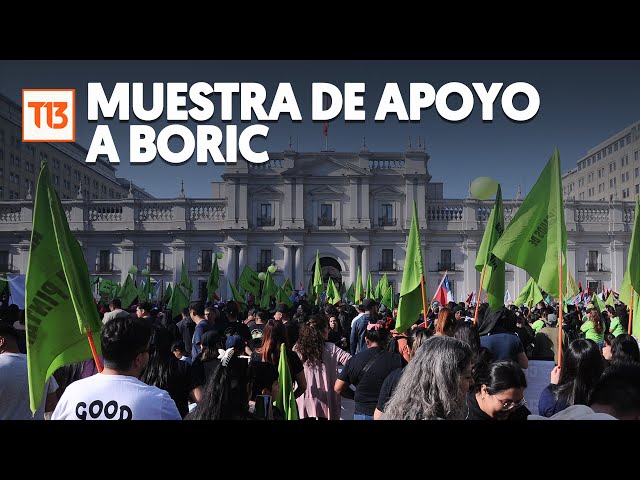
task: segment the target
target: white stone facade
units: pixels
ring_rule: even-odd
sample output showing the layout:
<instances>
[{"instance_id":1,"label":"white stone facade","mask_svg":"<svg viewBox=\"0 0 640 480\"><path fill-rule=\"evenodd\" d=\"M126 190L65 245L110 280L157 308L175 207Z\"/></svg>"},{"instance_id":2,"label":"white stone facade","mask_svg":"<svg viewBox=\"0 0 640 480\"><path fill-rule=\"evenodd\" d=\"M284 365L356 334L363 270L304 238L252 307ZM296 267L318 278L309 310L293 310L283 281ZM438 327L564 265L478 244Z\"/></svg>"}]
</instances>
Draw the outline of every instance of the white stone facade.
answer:
<instances>
[{"instance_id":1,"label":"white stone facade","mask_svg":"<svg viewBox=\"0 0 640 480\"><path fill-rule=\"evenodd\" d=\"M318 249L325 272L344 281L347 287L355 280L357 265L361 266L364 282L371 271L374 285L385 271L398 292L401 281L413 202L417 203L426 269L428 295L432 296L446 268L457 300L462 300L479 286L480 275L473 266L492 203L466 199L441 199L442 184L431 184L427 166L429 158L423 147L399 153L372 153L365 149L355 153L324 152L314 153L283 152L270 154L270 162L259 166L242 162L226 166L221 182L212 183L213 197L209 199L176 198L172 199L63 200L70 226L82 246L91 273L122 282L130 265L151 269L153 279L174 282L180 278L182 261L192 277L195 293L208 276L206 265L209 254L224 253L220 261L222 297L229 298L227 279L235 282L245 264L256 270L274 262L278 268L275 278L278 285L290 277L296 289L302 280L306 289ZM584 285L619 290L626 265L634 205L630 202L595 202L567 200L564 208L568 234L568 263L571 274ZM0 271L26 272L33 207L31 200L0 202ZM528 280L525 271L507 265L506 281L511 297L515 298ZM505 200L505 223L509 223L521 202Z\"/></svg>"}]
</instances>

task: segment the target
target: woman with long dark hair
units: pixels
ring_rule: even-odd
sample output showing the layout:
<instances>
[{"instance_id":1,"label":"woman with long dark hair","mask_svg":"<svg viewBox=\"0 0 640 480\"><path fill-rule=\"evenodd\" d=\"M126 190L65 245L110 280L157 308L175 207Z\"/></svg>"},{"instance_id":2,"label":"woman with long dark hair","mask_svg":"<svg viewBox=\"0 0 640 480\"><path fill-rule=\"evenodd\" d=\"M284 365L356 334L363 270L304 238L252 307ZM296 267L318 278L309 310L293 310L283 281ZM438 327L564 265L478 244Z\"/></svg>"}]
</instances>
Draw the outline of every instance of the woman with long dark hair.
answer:
<instances>
[{"instance_id":1,"label":"woman with long dark hair","mask_svg":"<svg viewBox=\"0 0 640 480\"><path fill-rule=\"evenodd\" d=\"M640 351L637 340L629 334L624 333L616 336L611 345L611 366L618 366L622 364L636 364L640 362Z\"/></svg>"},{"instance_id":2,"label":"woman with long dark hair","mask_svg":"<svg viewBox=\"0 0 640 480\"><path fill-rule=\"evenodd\" d=\"M167 391L176 404L178 410L184 419L189 410L188 405L190 395L193 400L197 399L200 393L196 392L197 386L193 385L190 365L177 359L170 350L174 338L169 331L162 327L152 328L149 351L150 355L148 364L142 375L141 380L145 383Z\"/></svg>"},{"instance_id":3,"label":"woman with long dark hair","mask_svg":"<svg viewBox=\"0 0 640 480\"><path fill-rule=\"evenodd\" d=\"M586 406L590 392L604 371L605 364L600 349L592 339L576 339L569 346L563 358L562 367L555 366L551 374L551 383L542 391L538 405L539 414L546 417L550 417L572 405L580 404Z\"/></svg>"},{"instance_id":4,"label":"woman with long dark hair","mask_svg":"<svg viewBox=\"0 0 640 480\"><path fill-rule=\"evenodd\" d=\"M301 326L299 337L297 342L293 349L298 355L303 364L307 388L302 396L297 399L298 410L300 418L307 418L339 420L341 409L341 397L334 390L338 365L345 365L352 355L328 340L329 329L325 315L316 315Z\"/></svg>"},{"instance_id":5,"label":"woman with long dark hair","mask_svg":"<svg viewBox=\"0 0 640 480\"><path fill-rule=\"evenodd\" d=\"M271 363L277 368L279 363L280 353L280 345L284 343L286 347L286 331L283 323L270 318L264 327L262 338L262 346L254 351L252 357L253 361L259 361ZM287 359L292 379L296 384L293 397L297 398L305 392L306 388L306 382L303 365L297 354L287 349Z\"/></svg>"},{"instance_id":6,"label":"woman with long dark hair","mask_svg":"<svg viewBox=\"0 0 640 480\"><path fill-rule=\"evenodd\" d=\"M527 385L525 374L520 366L512 360L502 360L485 366L474 373L475 386L466 396L468 411L467 420L506 420L526 404L524 397L524 390Z\"/></svg>"},{"instance_id":7,"label":"woman with long dark hair","mask_svg":"<svg viewBox=\"0 0 640 480\"><path fill-rule=\"evenodd\" d=\"M247 358L238 358L236 352L232 351L217 364L211 377L207 382L202 393L202 399L195 408L187 415L186 420L247 420L256 418L249 411L249 398L251 390L251 381L252 375L250 363ZM233 349L239 351L241 349Z\"/></svg>"}]
</instances>

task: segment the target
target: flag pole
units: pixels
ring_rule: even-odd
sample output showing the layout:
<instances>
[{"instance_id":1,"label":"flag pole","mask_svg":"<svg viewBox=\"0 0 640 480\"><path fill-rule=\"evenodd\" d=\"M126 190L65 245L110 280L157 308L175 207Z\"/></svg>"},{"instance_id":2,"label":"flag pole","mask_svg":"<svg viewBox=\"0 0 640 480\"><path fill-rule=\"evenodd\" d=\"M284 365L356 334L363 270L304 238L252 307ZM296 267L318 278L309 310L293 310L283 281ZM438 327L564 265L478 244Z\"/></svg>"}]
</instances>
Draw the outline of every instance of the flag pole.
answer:
<instances>
[{"instance_id":1,"label":"flag pole","mask_svg":"<svg viewBox=\"0 0 640 480\"><path fill-rule=\"evenodd\" d=\"M89 327L85 325L85 329L90 346L95 364L99 373L103 372L103 368L99 358L97 352L90 328Z\"/></svg>"},{"instance_id":2,"label":"flag pole","mask_svg":"<svg viewBox=\"0 0 640 480\"><path fill-rule=\"evenodd\" d=\"M486 269L486 263L485 261L482 272L481 279L478 296L477 297L476 305L474 317L474 325L477 325L477 320L479 309L480 301L484 280Z\"/></svg>"},{"instance_id":3,"label":"flag pole","mask_svg":"<svg viewBox=\"0 0 640 480\"><path fill-rule=\"evenodd\" d=\"M438 292L444 280L448 273L448 269L444 274L438 286L430 304L426 312L424 319L424 326L426 329L427 323L427 318L426 316L430 313L432 306L433 302L434 302Z\"/></svg>"},{"instance_id":4,"label":"flag pole","mask_svg":"<svg viewBox=\"0 0 640 480\"><path fill-rule=\"evenodd\" d=\"M562 252L560 252L559 257L559 269L558 267L559 275L559 311L558 318L559 316L558 327L558 366L561 367L562 361L562 343L563 321L563 284L562 279L563 275L562 264Z\"/></svg>"},{"instance_id":5,"label":"flag pole","mask_svg":"<svg viewBox=\"0 0 640 480\"><path fill-rule=\"evenodd\" d=\"M426 326L427 313L426 304L426 296L425 281L424 274L422 274L421 277L421 289L422 299L423 311L425 326ZM392 303L393 305L393 301L392 299ZM392 294L393 296L393 291Z\"/></svg>"},{"instance_id":6,"label":"flag pole","mask_svg":"<svg viewBox=\"0 0 640 480\"><path fill-rule=\"evenodd\" d=\"M633 315L634 294L635 293L633 287L631 289L630 303L629 308L630 309L628 327L628 333L630 336L632 331Z\"/></svg>"}]
</instances>

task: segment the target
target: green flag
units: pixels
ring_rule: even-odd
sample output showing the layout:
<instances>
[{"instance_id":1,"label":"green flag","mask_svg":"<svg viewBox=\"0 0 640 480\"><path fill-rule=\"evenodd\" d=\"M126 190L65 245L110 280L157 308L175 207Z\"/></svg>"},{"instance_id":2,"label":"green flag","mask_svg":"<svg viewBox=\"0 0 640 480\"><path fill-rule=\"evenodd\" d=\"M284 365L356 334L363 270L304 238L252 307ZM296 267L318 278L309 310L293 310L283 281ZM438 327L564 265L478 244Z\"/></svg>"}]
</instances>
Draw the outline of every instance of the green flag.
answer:
<instances>
[{"instance_id":1,"label":"green flag","mask_svg":"<svg viewBox=\"0 0 640 480\"><path fill-rule=\"evenodd\" d=\"M605 305L615 307L615 298L613 292L610 292L605 302Z\"/></svg>"},{"instance_id":2,"label":"green flag","mask_svg":"<svg viewBox=\"0 0 640 480\"><path fill-rule=\"evenodd\" d=\"M552 156L535 184L525 199L502 236L497 242L493 250L494 255L505 262L523 268L536 282L542 289L556 298L560 298L558 269L560 254L562 257L563 271L562 285L566 287L566 258L567 236L564 214L559 152L556 148Z\"/></svg>"},{"instance_id":3,"label":"green flag","mask_svg":"<svg viewBox=\"0 0 640 480\"><path fill-rule=\"evenodd\" d=\"M602 312L607 309L606 308L605 304L600 297L600 295L596 293L595 292L592 296L592 300L591 300L594 306L601 312Z\"/></svg>"},{"instance_id":4,"label":"green flag","mask_svg":"<svg viewBox=\"0 0 640 480\"><path fill-rule=\"evenodd\" d=\"M239 304L239 308L242 312L246 310L246 301L243 295L241 295L230 280L228 280L229 285L232 293L232 297L235 302Z\"/></svg>"},{"instance_id":5,"label":"green flag","mask_svg":"<svg viewBox=\"0 0 640 480\"><path fill-rule=\"evenodd\" d=\"M381 301L382 298L385 294L387 290L389 285L387 275L385 272L377 284L375 291L376 301Z\"/></svg>"},{"instance_id":6,"label":"green flag","mask_svg":"<svg viewBox=\"0 0 640 480\"><path fill-rule=\"evenodd\" d=\"M374 292L375 294L373 287L371 272L368 273L367 287L366 294L366 298L370 298L373 299L374 297Z\"/></svg>"},{"instance_id":7,"label":"green flag","mask_svg":"<svg viewBox=\"0 0 640 480\"><path fill-rule=\"evenodd\" d=\"M184 287L186 295L190 303L193 291L192 280L188 275L188 271L185 267L184 261L183 259L182 264L181 279L178 285Z\"/></svg>"},{"instance_id":8,"label":"green flag","mask_svg":"<svg viewBox=\"0 0 640 480\"><path fill-rule=\"evenodd\" d=\"M168 305L172 295L172 286L169 284L167 287L162 299L162 304L164 305ZM171 313L175 313L177 312L173 312Z\"/></svg>"},{"instance_id":9,"label":"green flag","mask_svg":"<svg viewBox=\"0 0 640 480\"><path fill-rule=\"evenodd\" d=\"M575 298L575 297L579 292L579 288L576 286L575 281L573 277L570 272L567 272L568 280L567 290L567 294L566 297L570 299Z\"/></svg>"},{"instance_id":10,"label":"green flag","mask_svg":"<svg viewBox=\"0 0 640 480\"><path fill-rule=\"evenodd\" d=\"M341 301L340 295L331 277L329 277L326 294L326 300L327 302L335 305Z\"/></svg>"},{"instance_id":11,"label":"green flag","mask_svg":"<svg viewBox=\"0 0 640 480\"><path fill-rule=\"evenodd\" d=\"M207 284L207 294L208 298L211 298L213 293L219 289L219 269L217 255L214 255L214 262L210 274Z\"/></svg>"},{"instance_id":12,"label":"green flag","mask_svg":"<svg viewBox=\"0 0 640 480\"><path fill-rule=\"evenodd\" d=\"M286 350L283 342L280 346L280 351L278 367L278 381L279 385L278 394L274 402L274 404L282 413L285 419L290 420L299 420L297 406L294 395L294 391L292 379L288 364Z\"/></svg>"},{"instance_id":13,"label":"green flag","mask_svg":"<svg viewBox=\"0 0 640 480\"><path fill-rule=\"evenodd\" d=\"M315 278L312 276L310 276L309 282L307 290L308 300L309 303L312 304L316 303L316 298L317 298L314 292L313 279Z\"/></svg>"},{"instance_id":14,"label":"green flag","mask_svg":"<svg viewBox=\"0 0 640 480\"><path fill-rule=\"evenodd\" d=\"M348 300L353 303L355 303L355 297L354 284L351 284L351 285L347 291L346 294L347 300Z\"/></svg>"},{"instance_id":15,"label":"green flag","mask_svg":"<svg viewBox=\"0 0 640 480\"><path fill-rule=\"evenodd\" d=\"M629 250L627 266L627 270L629 273L629 280L635 292L640 291L640 223L639 219L640 211L640 196L636 196L636 200L634 222Z\"/></svg>"},{"instance_id":16,"label":"green flag","mask_svg":"<svg viewBox=\"0 0 640 480\"><path fill-rule=\"evenodd\" d=\"M640 338L640 295L636 292L634 295L634 305L632 325L632 330L631 334L637 339Z\"/></svg>"},{"instance_id":17,"label":"green flag","mask_svg":"<svg viewBox=\"0 0 640 480\"><path fill-rule=\"evenodd\" d=\"M239 279L238 283L244 290L252 293L255 297L259 296L260 292L260 281L256 272L252 270L249 266L245 265Z\"/></svg>"},{"instance_id":18,"label":"green flag","mask_svg":"<svg viewBox=\"0 0 640 480\"><path fill-rule=\"evenodd\" d=\"M319 251L317 250L316 254L316 258L314 270L313 283L313 288L316 299L320 299L320 294L323 292L324 286L320 268Z\"/></svg>"},{"instance_id":19,"label":"green flag","mask_svg":"<svg viewBox=\"0 0 640 480\"><path fill-rule=\"evenodd\" d=\"M171 297L166 308L170 309L174 318L182 313L183 308L188 308L190 305L190 301L183 289L180 285L176 285L173 289L171 293Z\"/></svg>"},{"instance_id":20,"label":"green flag","mask_svg":"<svg viewBox=\"0 0 640 480\"><path fill-rule=\"evenodd\" d=\"M496 257L491 251L498 241L504 232L504 213L502 200L501 187L498 185L495 202L487 222L485 230L479 250L476 258L475 269L480 272L485 270L483 283L482 287L487 294L489 305L491 309L495 311L504 305L505 289L505 263Z\"/></svg>"},{"instance_id":21,"label":"green flag","mask_svg":"<svg viewBox=\"0 0 640 480\"><path fill-rule=\"evenodd\" d=\"M293 286L290 280L287 278L283 284L278 291L278 303L285 303L289 307L293 307L293 301L291 300L291 296L293 292Z\"/></svg>"},{"instance_id":22,"label":"green flag","mask_svg":"<svg viewBox=\"0 0 640 480\"><path fill-rule=\"evenodd\" d=\"M135 287L131 274L128 274L126 279L120 290L117 295L119 299L120 298L123 309L127 309L139 295L139 290Z\"/></svg>"},{"instance_id":23,"label":"green flag","mask_svg":"<svg viewBox=\"0 0 640 480\"><path fill-rule=\"evenodd\" d=\"M412 221L407 242L406 258L403 273L397 317L396 322L396 329L398 333L402 333L414 324L418 320L422 307L422 290L421 281L424 274L424 267L418 223L417 207L414 200L413 209Z\"/></svg>"},{"instance_id":24,"label":"green flag","mask_svg":"<svg viewBox=\"0 0 640 480\"><path fill-rule=\"evenodd\" d=\"M260 307L264 309L268 308L270 304L271 297L277 297L278 291L278 287L274 281L268 269L267 268L266 276L263 287L262 292L260 303Z\"/></svg>"},{"instance_id":25,"label":"green flag","mask_svg":"<svg viewBox=\"0 0 640 480\"><path fill-rule=\"evenodd\" d=\"M381 301L382 304L391 309L393 309L393 289L391 285L387 287L387 288Z\"/></svg>"},{"instance_id":26,"label":"green flag","mask_svg":"<svg viewBox=\"0 0 640 480\"><path fill-rule=\"evenodd\" d=\"M355 291L355 301L356 305L357 305L361 304L364 297L362 283L361 273L360 266L358 266L357 273Z\"/></svg>"},{"instance_id":27,"label":"green flag","mask_svg":"<svg viewBox=\"0 0 640 480\"><path fill-rule=\"evenodd\" d=\"M530 278L529 280L514 303L517 306L526 305L527 307L534 306L538 303L543 300L542 295L538 286L533 278Z\"/></svg>"},{"instance_id":28,"label":"green flag","mask_svg":"<svg viewBox=\"0 0 640 480\"><path fill-rule=\"evenodd\" d=\"M36 189L33 213L32 231L25 286L27 356L30 408L34 414L43 400L45 384L54 371L63 365L82 361L93 358L87 335L89 329L99 354L101 352L100 337L101 324L91 290L87 265L79 243L70 231L62 205L50 179L47 162L43 161L41 167Z\"/></svg>"}]
</instances>

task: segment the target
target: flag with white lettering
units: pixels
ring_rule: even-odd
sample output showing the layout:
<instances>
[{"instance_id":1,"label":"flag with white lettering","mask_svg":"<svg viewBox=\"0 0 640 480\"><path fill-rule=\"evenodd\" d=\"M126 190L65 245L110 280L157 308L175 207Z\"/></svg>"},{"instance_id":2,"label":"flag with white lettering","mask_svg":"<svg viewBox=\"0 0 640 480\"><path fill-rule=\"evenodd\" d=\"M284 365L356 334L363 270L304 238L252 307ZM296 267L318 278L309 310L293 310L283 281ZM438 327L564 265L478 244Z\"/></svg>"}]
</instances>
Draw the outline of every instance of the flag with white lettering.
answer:
<instances>
[{"instance_id":1,"label":"flag with white lettering","mask_svg":"<svg viewBox=\"0 0 640 480\"><path fill-rule=\"evenodd\" d=\"M25 289L27 353L30 406L33 413L37 410L43 398L44 387L49 377L61 366L90 359L92 354L86 331L90 330L98 352L101 348L100 341L101 323L91 290L88 268L80 245L70 231L62 205L51 183L46 160L41 166L37 184L34 205L31 244L27 268Z\"/></svg>"}]
</instances>

